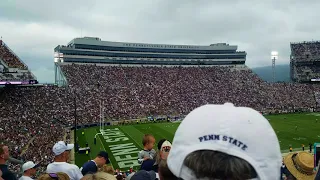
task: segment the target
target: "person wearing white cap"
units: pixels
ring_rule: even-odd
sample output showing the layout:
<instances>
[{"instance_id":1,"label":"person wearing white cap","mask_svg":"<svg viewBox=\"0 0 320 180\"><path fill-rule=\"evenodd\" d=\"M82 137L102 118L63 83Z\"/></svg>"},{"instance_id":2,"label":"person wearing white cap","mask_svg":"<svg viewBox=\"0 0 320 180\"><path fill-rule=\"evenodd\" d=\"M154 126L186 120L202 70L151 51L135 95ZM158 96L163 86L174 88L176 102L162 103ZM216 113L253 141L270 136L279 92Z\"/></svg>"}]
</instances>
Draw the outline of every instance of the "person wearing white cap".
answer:
<instances>
[{"instance_id":1,"label":"person wearing white cap","mask_svg":"<svg viewBox=\"0 0 320 180\"><path fill-rule=\"evenodd\" d=\"M195 109L186 116L179 126L175 134L170 152L167 161L168 166L171 171L176 177L184 179L251 179L274 180L280 178L280 170L282 157L277 136L270 124L259 112L247 107L236 107L230 103L226 103L223 105L205 105Z\"/></svg>"},{"instance_id":2,"label":"person wearing white cap","mask_svg":"<svg viewBox=\"0 0 320 180\"><path fill-rule=\"evenodd\" d=\"M30 161L29 161L25 163L24 163L22 167L23 172L23 176L20 177L19 180L32 180L32 178L31 177L36 175L36 169L39 165L38 163L37 166L34 162Z\"/></svg>"},{"instance_id":3,"label":"person wearing white cap","mask_svg":"<svg viewBox=\"0 0 320 180\"><path fill-rule=\"evenodd\" d=\"M55 157L54 162L49 164L46 171L48 173L54 173L63 172L67 174L70 178L70 180L78 180L82 178L83 176L78 166L75 166L77 165L67 163L67 162L69 159L70 153L69 153L72 148L73 150L74 144L68 144L62 141L58 141L53 147L53 152L55 155Z\"/></svg>"}]
</instances>

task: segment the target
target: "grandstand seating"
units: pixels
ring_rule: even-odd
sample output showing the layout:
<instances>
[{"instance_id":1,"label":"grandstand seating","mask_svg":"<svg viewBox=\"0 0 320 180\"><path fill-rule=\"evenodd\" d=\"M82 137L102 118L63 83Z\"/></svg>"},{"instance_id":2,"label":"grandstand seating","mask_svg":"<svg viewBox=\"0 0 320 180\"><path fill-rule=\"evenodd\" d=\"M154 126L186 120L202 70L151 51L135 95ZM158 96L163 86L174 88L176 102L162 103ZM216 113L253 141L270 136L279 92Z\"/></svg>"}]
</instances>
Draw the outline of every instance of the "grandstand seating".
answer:
<instances>
[{"instance_id":1,"label":"grandstand seating","mask_svg":"<svg viewBox=\"0 0 320 180\"><path fill-rule=\"evenodd\" d=\"M0 40L0 81L4 81L23 80L34 80L35 78L33 74L29 71L27 66L14 54L4 42Z\"/></svg>"},{"instance_id":2,"label":"grandstand seating","mask_svg":"<svg viewBox=\"0 0 320 180\"><path fill-rule=\"evenodd\" d=\"M308 60L312 59L312 60L316 58L317 59L319 58L320 54L320 42L316 41L315 42L311 42L295 43L291 44L292 55L299 58L301 60Z\"/></svg>"},{"instance_id":3,"label":"grandstand seating","mask_svg":"<svg viewBox=\"0 0 320 180\"><path fill-rule=\"evenodd\" d=\"M3 41L0 41L0 57L4 63L5 63L9 66L7 67L23 69L27 69L27 68L21 60L6 46Z\"/></svg>"},{"instance_id":4,"label":"grandstand seating","mask_svg":"<svg viewBox=\"0 0 320 180\"><path fill-rule=\"evenodd\" d=\"M106 100L108 115L114 118L130 118L142 116L149 114L183 114L200 105L210 103L217 103L232 102L239 106L248 106L263 111L270 109L303 108L315 107L315 102L312 90L308 85L287 83L271 84L264 82L248 68L240 70L231 66L195 67L120 67L89 65L69 65L61 67L67 77L69 83L76 87L92 87L99 83L101 86L97 93L100 97Z\"/></svg>"},{"instance_id":5,"label":"grandstand seating","mask_svg":"<svg viewBox=\"0 0 320 180\"><path fill-rule=\"evenodd\" d=\"M48 86L50 87L5 88L1 93L0 104L0 112L1 116L0 121L0 143L4 143L10 146L12 156L19 159L30 160L42 163L42 171L48 163L51 162L53 157L51 151L52 143L59 139L61 140L65 134L64 125L54 120L56 114L66 116L66 110L71 112L70 105L63 105L67 100L61 101L64 96L63 89ZM23 149L29 144L28 150ZM17 172L20 166L15 166ZM21 154L24 150L25 152Z\"/></svg>"},{"instance_id":6,"label":"grandstand seating","mask_svg":"<svg viewBox=\"0 0 320 180\"><path fill-rule=\"evenodd\" d=\"M52 159L51 153L52 143L62 138L65 132L61 130L64 125L59 122L64 122L72 127L74 119L74 98L76 99L78 123L83 124L98 123L100 111L99 107L100 101L104 101L107 118L116 119L127 119L143 117L151 115L185 115L196 107L210 103L220 103L231 102L238 106L248 106L264 112L273 112L274 110L303 109L316 108L316 103L314 91L319 91L318 87L313 85L290 83L279 83L271 84L263 81L249 69L245 67L225 66L201 67L150 67L136 66L132 67L118 66L80 65L73 64L71 65L60 65L69 83L70 87L59 87L55 86L8 88L4 89L0 104L0 125L4 130L0 132L0 139L4 140L15 151L14 156L21 157L20 153L28 143L32 142L22 158L38 162L42 161L43 165Z\"/></svg>"},{"instance_id":7,"label":"grandstand seating","mask_svg":"<svg viewBox=\"0 0 320 180\"><path fill-rule=\"evenodd\" d=\"M292 78L293 80L298 82L309 81L312 79L320 78L320 71L319 67L318 62L320 62L320 42L316 41L314 42L307 42L295 43L291 43L291 67L293 74L292 73Z\"/></svg>"}]
</instances>

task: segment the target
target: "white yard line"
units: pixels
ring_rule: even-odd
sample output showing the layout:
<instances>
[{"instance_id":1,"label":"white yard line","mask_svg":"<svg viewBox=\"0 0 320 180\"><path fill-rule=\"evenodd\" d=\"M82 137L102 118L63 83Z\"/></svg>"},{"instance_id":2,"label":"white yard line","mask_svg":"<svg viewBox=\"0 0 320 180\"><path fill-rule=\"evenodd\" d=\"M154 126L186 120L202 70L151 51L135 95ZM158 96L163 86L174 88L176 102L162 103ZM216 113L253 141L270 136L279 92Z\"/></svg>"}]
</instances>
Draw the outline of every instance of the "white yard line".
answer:
<instances>
[{"instance_id":1,"label":"white yard line","mask_svg":"<svg viewBox=\"0 0 320 180\"><path fill-rule=\"evenodd\" d=\"M143 146L142 146L133 138L132 137L130 134L126 133L124 133L124 131L119 127L123 133L128 135L141 149L144 149Z\"/></svg>"},{"instance_id":2,"label":"white yard line","mask_svg":"<svg viewBox=\"0 0 320 180\"><path fill-rule=\"evenodd\" d=\"M98 136L98 137L100 141L101 145L105 151L106 153L107 151L104 146L102 141L99 135ZM108 158L110 163L113 169L113 166L109 157ZM101 130L100 133L102 133ZM97 131L97 130L96 129L96 131Z\"/></svg>"}]
</instances>

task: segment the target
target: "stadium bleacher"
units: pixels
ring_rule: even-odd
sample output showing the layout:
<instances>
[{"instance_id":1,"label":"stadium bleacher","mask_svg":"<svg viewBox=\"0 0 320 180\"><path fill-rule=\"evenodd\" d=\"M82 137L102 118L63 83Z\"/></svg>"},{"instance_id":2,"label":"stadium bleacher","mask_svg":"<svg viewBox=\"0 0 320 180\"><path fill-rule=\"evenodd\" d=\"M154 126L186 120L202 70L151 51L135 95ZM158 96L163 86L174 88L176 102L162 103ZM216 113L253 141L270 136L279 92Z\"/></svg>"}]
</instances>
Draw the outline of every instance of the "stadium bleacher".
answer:
<instances>
[{"instance_id":1,"label":"stadium bleacher","mask_svg":"<svg viewBox=\"0 0 320 180\"><path fill-rule=\"evenodd\" d=\"M34 80L35 76L29 71L27 66L22 61L2 40L0 40L0 81L6 81L25 80Z\"/></svg>"},{"instance_id":2,"label":"stadium bleacher","mask_svg":"<svg viewBox=\"0 0 320 180\"><path fill-rule=\"evenodd\" d=\"M0 57L3 61L5 63L10 67L13 68L25 69L28 68L24 64L8 47L1 39L0 42Z\"/></svg>"},{"instance_id":3,"label":"stadium bleacher","mask_svg":"<svg viewBox=\"0 0 320 180\"><path fill-rule=\"evenodd\" d=\"M291 77L293 81L302 82L309 82L313 79L319 79L320 77L319 63L320 57L320 42L316 41L311 41L313 42L306 42L292 43L290 44L291 48L291 70L292 72Z\"/></svg>"},{"instance_id":4,"label":"stadium bleacher","mask_svg":"<svg viewBox=\"0 0 320 180\"><path fill-rule=\"evenodd\" d=\"M231 102L238 106L250 107L264 113L272 113L284 111L308 111L318 108L320 87L314 84L284 83L268 83L263 81L247 67L242 65L207 66L186 67L180 66L137 66L89 64L62 64L59 65L69 84L64 87L53 86L13 87L3 88L0 97L0 137L2 142L10 146L12 156L19 159L41 162L42 172L53 157L51 151L52 143L62 139L67 132L66 127L72 127L74 122L74 100L76 98L78 123L81 125L99 123L100 106L102 100L105 105L105 110L108 117L113 120L133 119L142 117L167 115L174 116L182 116L187 114L196 107L207 104L222 104L226 102ZM26 68L6 46L2 46L0 50L0 57L9 67L22 69ZM27 72L24 75L1 74L0 79L27 79L33 76ZM306 45L293 45L296 56L303 56L300 52ZM17 173L20 166L14 166ZM314 52L310 53L314 56L318 54ZM66 140L69 141L69 135Z\"/></svg>"}]
</instances>

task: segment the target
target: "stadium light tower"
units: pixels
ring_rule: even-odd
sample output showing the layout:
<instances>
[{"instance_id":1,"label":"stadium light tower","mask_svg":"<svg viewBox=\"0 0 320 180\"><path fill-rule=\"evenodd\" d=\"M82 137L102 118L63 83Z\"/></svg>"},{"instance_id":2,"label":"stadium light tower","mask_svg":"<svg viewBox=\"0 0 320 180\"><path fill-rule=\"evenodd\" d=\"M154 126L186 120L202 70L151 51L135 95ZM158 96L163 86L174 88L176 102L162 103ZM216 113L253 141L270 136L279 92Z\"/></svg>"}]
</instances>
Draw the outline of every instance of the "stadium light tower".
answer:
<instances>
[{"instance_id":1,"label":"stadium light tower","mask_svg":"<svg viewBox=\"0 0 320 180\"><path fill-rule=\"evenodd\" d=\"M273 83L275 83L275 62L278 58L278 52L277 51L273 51L271 52L272 66L272 71L273 75L272 73Z\"/></svg>"}]
</instances>

